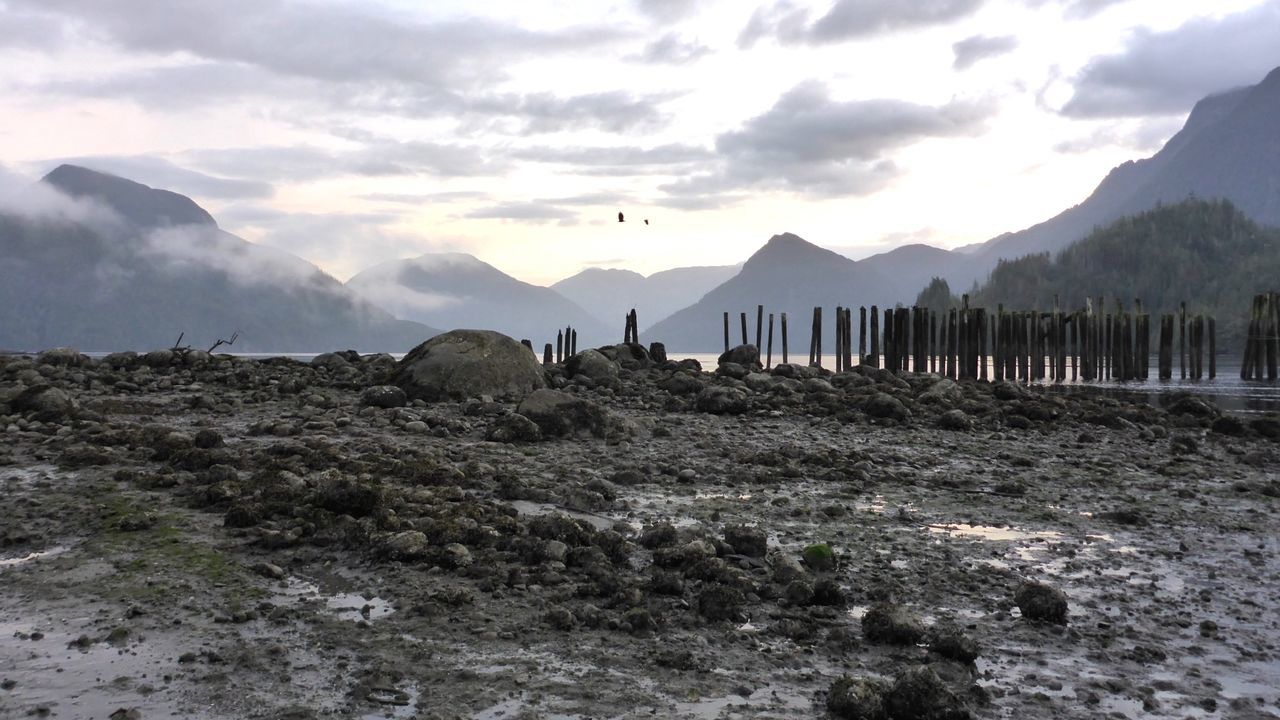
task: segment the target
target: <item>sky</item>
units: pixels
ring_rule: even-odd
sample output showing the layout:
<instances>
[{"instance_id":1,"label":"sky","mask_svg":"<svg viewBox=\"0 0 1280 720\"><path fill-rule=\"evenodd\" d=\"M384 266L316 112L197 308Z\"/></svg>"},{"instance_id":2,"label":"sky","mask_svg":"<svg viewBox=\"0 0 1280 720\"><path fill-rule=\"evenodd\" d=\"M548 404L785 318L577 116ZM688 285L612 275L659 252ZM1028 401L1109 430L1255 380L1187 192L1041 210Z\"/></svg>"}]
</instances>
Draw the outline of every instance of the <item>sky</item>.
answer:
<instances>
[{"instance_id":1,"label":"sky","mask_svg":"<svg viewBox=\"0 0 1280 720\"><path fill-rule=\"evenodd\" d=\"M646 274L671 267L741 263L775 233L790 232L856 259L916 241L950 249L1036 224L1083 200L1115 164L1151 155L1178 130L1198 98L1258 81L1280 63L1280 0L839 0L758 2L743 0L430 0L0 0L0 170L35 180L61 162L74 162L191 196L233 234L306 258L341 280L376 263L433 252L468 252L522 280L546 285L590 267L624 267Z\"/></svg>"}]
</instances>

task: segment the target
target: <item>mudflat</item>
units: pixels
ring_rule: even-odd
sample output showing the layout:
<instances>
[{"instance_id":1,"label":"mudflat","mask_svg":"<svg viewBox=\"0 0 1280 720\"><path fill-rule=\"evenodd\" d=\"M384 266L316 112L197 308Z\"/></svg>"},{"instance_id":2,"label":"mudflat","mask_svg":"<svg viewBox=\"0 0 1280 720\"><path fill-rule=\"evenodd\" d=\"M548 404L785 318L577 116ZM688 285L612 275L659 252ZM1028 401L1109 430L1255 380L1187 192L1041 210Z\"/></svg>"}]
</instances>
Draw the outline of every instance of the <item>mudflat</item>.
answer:
<instances>
[{"instance_id":1,"label":"mudflat","mask_svg":"<svg viewBox=\"0 0 1280 720\"><path fill-rule=\"evenodd\" d=\"M547 368L548 388L527 397L414 402L387 384L396 366L388 356L325 355L311 363L165 352L91 360L71 351L0 361L0 716L75 718L552 718L557 717L1280 718L1280 423L1273 417L1234 418L1193 395L1172 395L1164 407L1022 387L862 369L834 375L791 365L768 373L731 363L713 374L685 364L612 356L594 376Z\"/></svg>"}]
</instances>

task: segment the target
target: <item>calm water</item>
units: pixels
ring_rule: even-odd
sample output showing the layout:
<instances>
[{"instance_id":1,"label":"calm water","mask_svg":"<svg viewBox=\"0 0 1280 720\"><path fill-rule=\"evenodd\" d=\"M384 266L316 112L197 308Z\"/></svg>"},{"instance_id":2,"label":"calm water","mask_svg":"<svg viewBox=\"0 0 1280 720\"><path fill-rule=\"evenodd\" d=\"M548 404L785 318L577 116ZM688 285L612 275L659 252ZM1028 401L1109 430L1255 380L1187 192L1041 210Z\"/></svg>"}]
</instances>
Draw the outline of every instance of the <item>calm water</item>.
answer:
<instances>
[{"instance_id":1,"label":"calm water","mask_svg":"<svg viewBox=\"0 0 1280 720\"><path fill-rule=\"evenodd\" d=\"M1172 380L1163 382L1153 378L1147 381L1067 381L1059 382L1047 380L1036 383L1049 387L1054 387L1065 393L1096 393L1141 398L1158 405L1161 396L1178 391L1191 391L1211 399L1224 411L1246 414L1280 412L1280 382L1264 381L1244 381L1240 379L1240 358L1227 357L1218 359L1216 379L1210 380L1181 380L1175 357ZM705 369L713 369L720 355L712 353L682 353L669 351L668 355L673 359L693 358L699 361ZM822 355L822 367L832 370L836 367L836 355ZM799 356L789 356L790 361L803 363L807 358L807 354ZM1154 376L1158 365L1154 355L1151 359L1151 371ZM988 377L995 377L990 362L988 362ZM774 355L775 363L780 361L780 355ZM1072 370L1068 365L1067 375L1069 379Z\"/></svg>"}]
</instances>

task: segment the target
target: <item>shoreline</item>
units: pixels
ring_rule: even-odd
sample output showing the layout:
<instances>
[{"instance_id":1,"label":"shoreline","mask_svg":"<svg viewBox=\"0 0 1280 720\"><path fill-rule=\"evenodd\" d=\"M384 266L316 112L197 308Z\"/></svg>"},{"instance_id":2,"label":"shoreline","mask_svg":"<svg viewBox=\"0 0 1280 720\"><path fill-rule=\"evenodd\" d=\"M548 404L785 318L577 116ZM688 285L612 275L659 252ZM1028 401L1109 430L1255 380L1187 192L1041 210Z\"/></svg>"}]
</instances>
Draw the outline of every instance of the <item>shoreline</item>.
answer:
<instances>
[{"instance_id":1,"label":"shoreline","mask_svg":"<svg viewBox=\"0 0 1280 720\"><path fill-rule=\"evenodd\" d=\"M390 367L378 358L311 363L202 358L198 364L118 367L65 354L44 362L0 356L0 482L12 509L0 530L0 625L12 639L0 653L0 714L50 711L64 717L136 709L145 717L534 717L542 714L687 717L823 716L841 676L893 684L927 670L942 683L938 701L974 717L1280 717L1280 666L1274 598L1280 595L1276 417L1234 418L1185 393L1165 407L1009 384L971 383L884 371L696 374L675 364L615 369L591 380L551 367L552 385L599 410L566 438L503 443L517 404L496 398L378 408L364 394ZM1014 596L1028 579L1062 590L1069 601L1067 625L1027 620ZM47 384L75 403L14 412L15 389ZM895 608L888 635L872 621Z\"/></svg>"}]
</instances>

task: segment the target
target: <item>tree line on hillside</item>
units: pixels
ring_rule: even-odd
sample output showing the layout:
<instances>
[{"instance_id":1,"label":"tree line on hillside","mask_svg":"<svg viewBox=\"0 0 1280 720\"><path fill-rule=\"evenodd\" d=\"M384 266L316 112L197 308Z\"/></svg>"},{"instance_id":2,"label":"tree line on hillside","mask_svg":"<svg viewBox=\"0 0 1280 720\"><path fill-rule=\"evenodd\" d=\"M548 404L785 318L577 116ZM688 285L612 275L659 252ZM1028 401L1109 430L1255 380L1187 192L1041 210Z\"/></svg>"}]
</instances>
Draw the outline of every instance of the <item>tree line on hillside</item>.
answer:
<instances>
[{"instance_id":1,"label":"tree line on hillside","mask_svg":"<svg viewBox=\"0 0 1280 720\"><path fill-rule=\"evenodd\" d=\"M1118 220L1061 251L1054 259L1047 252L999 262L985 284L970 290L970 306L994 309L1001 303L1007 309L1051 309L1056 296L1063 310L1083 307L1086 298L1105 297L1106 311L1114 311L1117 300L1129 308L1137 298L1151 315L1176 312L1180 303L1186 301L1188 315L1203 313L1217 317L1218 347L1233 354L1242 350L1253 295L1280 287L1280 230L1258 226L1227 200L1188 200ZM937 277L918 295L917 304L938 310L956 306L960 302L943 280Z\"/></svg>"}]
</instances>

